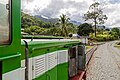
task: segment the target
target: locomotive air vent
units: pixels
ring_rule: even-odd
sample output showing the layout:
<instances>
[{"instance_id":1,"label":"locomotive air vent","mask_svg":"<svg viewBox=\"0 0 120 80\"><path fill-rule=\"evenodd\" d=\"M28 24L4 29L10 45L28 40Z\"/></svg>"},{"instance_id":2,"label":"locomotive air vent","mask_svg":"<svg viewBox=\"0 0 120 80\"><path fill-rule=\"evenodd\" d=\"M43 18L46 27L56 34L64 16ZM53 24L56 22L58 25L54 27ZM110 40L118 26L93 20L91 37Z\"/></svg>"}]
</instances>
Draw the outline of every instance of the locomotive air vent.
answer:
<instances>
[{"instance_id":1,"label":"locomotive air vent","mask_svg":"<svg viewBox=\"0 0 120 80\"><path fill-rule=\"evenodd\" d=\"M63 63L68 62L68 50L61 50L63 51L58 51L58 64L62 64Z\"/></svg>"},{"instance_id":2,"label":"locomotive air vent","mask_svg":"<svg viewBox=\"0 0 120 80\"><path fill-rule=\"evenodd\" d=\"M49 53L47 56L48 62L48 70L52 69L53 68L57 65L57 52L51 52L53 53Z\"/></svg>"},{"instance_id":3,"label":"locomotive air vent","mask_svg":"<svg viewBox=\"0 0 120 80\"><path fill-rule=\"evenodd\" d=\"M44 72L45 74L45 55L35 58L34 59L34 73L35 77L42 75Z\"/></svg>"}]
</instances>

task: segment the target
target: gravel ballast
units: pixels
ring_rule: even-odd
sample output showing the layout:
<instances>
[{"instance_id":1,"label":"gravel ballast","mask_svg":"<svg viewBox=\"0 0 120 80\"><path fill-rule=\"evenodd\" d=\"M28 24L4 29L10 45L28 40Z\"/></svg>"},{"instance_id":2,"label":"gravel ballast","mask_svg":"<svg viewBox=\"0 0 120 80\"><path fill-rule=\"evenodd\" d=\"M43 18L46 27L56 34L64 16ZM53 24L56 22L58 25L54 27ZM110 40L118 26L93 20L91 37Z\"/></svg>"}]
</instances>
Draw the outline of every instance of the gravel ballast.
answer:
<instances>
[{"instance_id":1,"label":"gravel ballast","mask_svg":"<svg viewBox=\"0 0 120 80\"><path fill-rule=\"evenodd\" d=\"M120 51L114 47L113 48L113 44L116 42L107 42L107 43L100 45L93 55L93 56L88 66L87 73L87 78L85 79L90 80L120 80L120 67L119 69L120 63L119 65L120 60L120 56L118 56L118 54L120 55Z\"/></svg>"}]
</instances>

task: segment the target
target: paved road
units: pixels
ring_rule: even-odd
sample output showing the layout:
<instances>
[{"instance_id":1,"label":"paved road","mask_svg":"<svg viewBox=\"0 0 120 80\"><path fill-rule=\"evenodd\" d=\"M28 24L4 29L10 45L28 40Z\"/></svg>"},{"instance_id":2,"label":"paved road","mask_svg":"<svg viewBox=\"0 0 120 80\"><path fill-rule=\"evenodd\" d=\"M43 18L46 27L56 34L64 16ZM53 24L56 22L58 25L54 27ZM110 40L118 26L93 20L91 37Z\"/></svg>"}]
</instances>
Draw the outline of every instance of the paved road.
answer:
<instances>
[{"instance_id":1,"label":"paved road","mask_svg":"<svg viewBox=\"0 0 120 80\"><path fill-rule=\"evenodd\" d=\"M87 80L120 80L120 50L114 47L114 43L117 41L112 41L114 42L107 42L104 44L99 46L95 53L94 53L92 58L88 66L87 75Z\"/></svg>"}]
</instances>

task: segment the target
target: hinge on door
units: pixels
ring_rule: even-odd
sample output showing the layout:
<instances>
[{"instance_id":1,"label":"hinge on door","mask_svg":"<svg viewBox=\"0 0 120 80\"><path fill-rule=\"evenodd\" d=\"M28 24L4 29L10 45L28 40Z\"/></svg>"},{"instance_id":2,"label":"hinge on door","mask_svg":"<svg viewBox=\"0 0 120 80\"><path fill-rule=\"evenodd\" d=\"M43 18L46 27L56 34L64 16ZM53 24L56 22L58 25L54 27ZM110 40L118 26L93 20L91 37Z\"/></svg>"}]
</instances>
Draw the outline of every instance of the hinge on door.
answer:
<instances>
[{"instance_id":1,"label":"hinge on door","mask_svg":"<svg viewBox=\"0 0 120 80\"><path fill-rule=\"evenodd\" d=\"M55 58L56 59L58 59L57 55Z\"/></svg>"},{"instance_id":2,"label":"hinge on door","mask_svg":"<svg viewBox=\"0 0 120 80\"><path fill-rule=\"evenodd\" d=\"M32 70L34 70L34 66L32 64Z\"/></svg>"}]
</instances>

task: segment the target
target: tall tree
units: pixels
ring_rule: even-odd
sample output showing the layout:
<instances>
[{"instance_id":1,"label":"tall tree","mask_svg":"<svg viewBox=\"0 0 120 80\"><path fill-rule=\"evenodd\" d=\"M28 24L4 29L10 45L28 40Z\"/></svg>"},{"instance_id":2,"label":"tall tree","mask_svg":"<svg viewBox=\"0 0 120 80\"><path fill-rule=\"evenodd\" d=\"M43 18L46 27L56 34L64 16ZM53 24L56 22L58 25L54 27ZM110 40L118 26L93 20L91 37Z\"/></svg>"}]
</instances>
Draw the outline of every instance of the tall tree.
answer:
<instances>
[{"instance_id":1,"label":"tall tree","mask_svg":"<svg viewBox=\"0 0 120 80\"><path fill-rule=\"evenodd\" d=\"M89 20L93 20L95 28L95 38L96 36L96 28L97 24L104 24L105 20L107 20L107 16L103 14L102 8L101 10L100 8L100 4L97 2L96 2L91 5L90 6L88 11L85 15L84 13L84 17L85 21Z\"/></svg>"},{"instance_id":2,"label":"tall tree","mask_svg":"<svg viewBox=\"0 0 120 80\"><path fill-rule=\"evenodd\" d=\"M89 33L93 33L94 31L91 24L85 23L84 23L78 26L78 35L83 36L89 36Z\"/></svg>"},{"instance_id":3,"label":"tall tree","mask_svg":"<svg viewBox=\"0 0 120 80\"><path fill-rule=\"evenodd\" d=\"M67 27L69 23L70 17L69 19L66 15L62 14L59 19L59 23L61 27L61 31L62 35L63 36L67 37L68 35Z\"/></svg>"}]
</instances>

